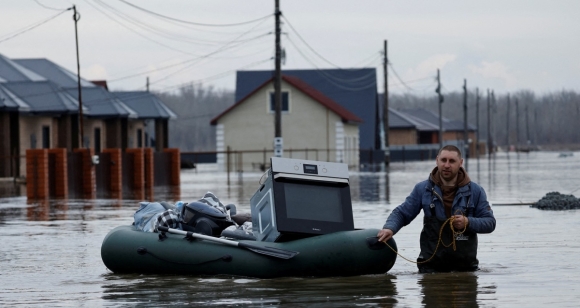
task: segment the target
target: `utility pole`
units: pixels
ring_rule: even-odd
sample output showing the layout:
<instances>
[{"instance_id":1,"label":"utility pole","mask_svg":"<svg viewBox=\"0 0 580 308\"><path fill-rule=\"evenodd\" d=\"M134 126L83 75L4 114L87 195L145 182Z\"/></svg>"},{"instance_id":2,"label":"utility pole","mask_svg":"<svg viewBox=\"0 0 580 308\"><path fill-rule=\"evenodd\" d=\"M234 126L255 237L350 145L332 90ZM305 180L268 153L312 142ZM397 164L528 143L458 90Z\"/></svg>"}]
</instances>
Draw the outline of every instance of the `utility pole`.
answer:
<instances>
[{"instance_id":1,"label":"utility pole","mask_svg":"<svg viewBox=\"0 0 580 308\"><path fill-rule=\"evenodd\" d=\"M531 142L530 141L529 124L529 115L528 108L528 104L527 102L525 106L526 120L526 143L527 147L529 147Z\"/></svg>"},{"instance_id":2,"label":"utility pole","mask_svg":"<svg viewBox=\"0 0 580 308\"><path fill-rule=\"evenodd\" d=\"M80 139L78 148L82 148L83 146L84 133L83 128L83 114L82 93L81 86L80 67L79 52L78 35L77 24L80 19L80 13L77 12L75 4L72 8L73 10L73 19L75 23L75 36L76 48L77 70L77 84L78 90L79 112L78 116L79 134L79 139Z\"/></svg>"},{"instance_id":3,"label":"utility pole","mask_svg":"<svg viewBox=\"0 0 580 308\"><path fill-rule=\"evenodd\" d=\"M441 149L443 146L443 137L442 116L442 104L444 100L443 96L441 93L440 72L438 68L437 71L437 87L435 91L438 95L439 109L439 136L438 134L439 140L439 148Z\"/></svg>"},{"instance_id":4,"label":"utility pole","mask_svg":"<svg viewBox=\"0 0 580 308\"><path fill-rule=\"evenodd\" d=\"M491 130L491 100L490 91L491 90L487 89L487 140L488 154L488 158L491 158L492 149Z\"/></svg>"},{"instance_id":5,"label":"utility pole","mask_svg":"<svg viewBox=\"0 0 580 308\"><path fill-rule=\"evenodd\" d=\"M149 77L146 77L146 92L149 92L149 85L150 87Z\"/></svg>"},{"instance_id":6,"label":"utility pole","mask_svg":"<svg viewBox=\"0 0 580 308\"><path fill-rule=\"evenodd\" d=\"M480 89L476 88L476 128L477 128L476 132L476 136L475 140L476 144L476 156L479 160L480 151L479 146L479 137L480 139L479 132L480 128L479 123L479 101L480 97L479 94L479 90Z\"/></svg>"},{"instance_id":7,"label":"utility pole","mask_svg":"<svg viewBox=\"0 0 580 308\"><path fill-rule=\"evenodd\" d=\"M509 153L510 141L509 134L510 136L510 125L509 127L510 119L510 95L508 92L507 99L507 121L506 119L507 125L506 130L507 134L506 139L506 144L507 150ZM517 116L516 119L517 121Z\"/></svg>"},{"instance_id":8,"label":"utility pole","mask_svg":"<svg viewBox=\"0 0 580 308\"><path fill-rule=\"evenodd\" d=\"M384 95L383 118L384 143L385 149L384 148L385 161L385 165L388 166L390 162L389 136L389 120L388 115L389 117L388 100L388 74L387 70L388 68L387 45L387 40L384 40L384 59L383 63L384 73Z\"/></svg>"},{"instance_id":9,"label":"utility pole","mask_svg":"<svg viewBox=\"0 0 580 308\"><path fill-rule=\"evenodd\" d=\"M274 157L283 157L283 142L281 128L281 105L282 101L281 94L281 45L280 38L281 34L280 23L280 17L281 13L279 7L279 0L275 0L275 67L274 88L275 118L275 127L274 150Z\"/></svg>"},{"instance_id":10,"label":"utility pole","mask_svg":"<svg viewBox=\"0 0 580 308\"><path fill-rule=\"evenodd\" d=\"M519 131L519 103L517 97L515 101L516 113L516 150L517 150L520 144Z\"/></svg>"},{"instance_id":11,"label":"utility pole","mask_svg":"<svg viewBox=\"0 0 580 308\"><path fill-rule=\"evenodd\" d=\"M491 122L496 120L495 119L495 117L494 117L493 121L490 114L490 130L491 150L493 154L494 152L494 146L497 141L495 138L496 137L495 132L495 127L493 126L491 126ZM494 115L495 116L496 108L496 102L494 92L494 90L492 90L491 93L491 110L490 110Z\"/></svg>"},{"instance_id":12,"label":"utility pole","mask_svg":"<svg viewBox=\"0 0 580 308\"><path fill-rule=\"evenodd\" d=\"M463 87L464 93L464 100L463 104L464 116L464 145L465 169L468 170L469 147L468 136L467 115L467 88L466 79L464 79L464 83Z\"/></svg>"}]
</instances>

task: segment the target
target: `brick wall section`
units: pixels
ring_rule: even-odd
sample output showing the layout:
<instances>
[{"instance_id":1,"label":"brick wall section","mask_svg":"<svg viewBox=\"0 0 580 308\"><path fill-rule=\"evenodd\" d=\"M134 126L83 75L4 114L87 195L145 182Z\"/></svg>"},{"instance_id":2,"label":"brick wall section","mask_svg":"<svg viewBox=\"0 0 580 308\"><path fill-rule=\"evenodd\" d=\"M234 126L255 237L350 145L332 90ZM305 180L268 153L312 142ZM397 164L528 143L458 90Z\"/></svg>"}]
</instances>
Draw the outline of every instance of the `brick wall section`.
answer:
<instances>
[{"instance_id":1,"label":"brick wall section","mask_svg":"<svg viewBox=\"0 0 580 308\"><path fill-rule=\"evenodd\" d=\"M110 154L111 160L110 168L109 191L112 198L121 198L122 196L122 152L120 148L106 148L108 149L103 149L103 153L106 153Z\"/></svg>"},{"instance_id":2,"label":"brick wall section","mask_svg":"<svg viewBox=\"0 0 580 308\"><path fill-rule=\"evenodd\" d=\"M26 152L26 173L27 199L41 199L49 197L48 170L48 151L45 149L28 149Z\"/></svg>"},{"instance_id":3,"label":"brick wall section","mask_svg":"<svg viewBox=\"0 0 580 308\"><path fill-rule=\"evenodd\" d=\"M55 148L53 149L48 149L48 154L55 154L55 159L54 174L49 175L51 181L55 181L55 197L60 198L68 198L68 168L67 157L68 157L66 148Z\"/></svg>"},{"instance_id":4,"label":"brick wall section","mask_svg":"<svg viewBox=\"0 0 580 308\"><path fill-rule=\"evenodd\" d=\"M82 190L84 197L88 199L92 199L96 198L96 180L95 169L92 163L93 149L78 148L73 150L75 152L80 152L82 156Z\"/></svg>"},{"instance_id":5,"label":"brick wall section","mask_svg":"<svg viewBox=\"0 0 580 308\"><path fill-rule=\"evenodd\" d=\"M154 153L153 148L144 148L144 162L145 170L144 168L145 176L145 185L146 191L149 195L153 196L152 195L154 184Z\"/></svg>"},{"instance_id":6,"label":"brick wall section","mask_svg":"<svg viewBox=\"0 0 580 308\"><path fill-rule=\"evenodd\" d=\"M143 148L130 148L125 150L126 152L133 155L134 173L133 178L134 182L133 185L133 189L137 191L142 191L145 186L145 165L144 152Z\"/></svg>"},{"instance_id":7,"label":"brick wall section","mask_svg":"<svg viewBox=\"0 0 580 308\"><path fill-rule=\"evenodd\" d=\"M179 186L180 184L180 169L181 165L180 158L180 152L178 148L167 148L162 151L170 154L170 168L171 170L169 171L170 177L170 184L175 186Z\"/></svg>"}]
</instances>

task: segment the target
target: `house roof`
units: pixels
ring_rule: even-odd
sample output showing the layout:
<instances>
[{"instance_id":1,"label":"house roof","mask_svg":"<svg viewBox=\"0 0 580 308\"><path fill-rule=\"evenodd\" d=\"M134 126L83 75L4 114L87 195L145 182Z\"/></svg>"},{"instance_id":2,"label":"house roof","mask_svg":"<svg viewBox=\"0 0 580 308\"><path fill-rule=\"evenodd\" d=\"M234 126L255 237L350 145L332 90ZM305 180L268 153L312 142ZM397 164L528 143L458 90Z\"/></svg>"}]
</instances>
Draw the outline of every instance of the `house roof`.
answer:
<instances>
[{"instance_id":1,"label":"house roof","mask_svg":"<svg viewBox=\"0 0 580 308\"><path fill-rule=\"evenodd\" d=\"M309 85L300 79L294 76L289 76L283 75L281 79L293 86L314 100L335 113L345 122L355 122L360 123L364 121L333 100ZM211 120L211 125L216 125L218 120L223 116L244 102L255 93L271 83L274 78L272 77L249 93L223 112Z\"/></svg>"},{"instance_id":2,"label":"house roof","mask_svg":"<svg viewBox=\"0 0 580 308\"><path fill-rule=\"evenodd\" d=\"M419 122L425 124L424 126L418 126L417 129L421 131L428 131L439 130L439 115L425 109L419 109L409 109L399 110L399 112L405 114L409 118ZM442 119L442 126L444 131L464 131L464 121L451 120L444 117ZM468 124L468 131L474 131L478 129L474 125Z\"/></svg>"},{"instance_id":3,"label":"house roof","mask_svg":"<svg viewBox=\"0 0 580 308\"><path fill-rule=\"evenodd\" d=\"M105 80L92 82L87 80L81 79L82 94L82 103L90 108L92 117L122 117L146 119L157 118L175 118L176 116L164 103L152 94L144 94L145 92L132 91L130 92L108 92ZM69 94L78 99L78 82L76 74L75 74L47 59L15 59L14 61L43 76L55 82L65 89Z\"/></svg>"},{"instance_id":4,"label":"house roof","mask_svg":"<svg viewBox=\"0 0 580 308\"><path fill-rule=\"evenodd\" d=\"M0 54L0 82L4 82L35 81L42 81L47 79L43 77L26 68L12 60Z\"/></svg>"},{"instance_id":5,"label":"house roof","mask_svg":"<svg viewBox=\"0 0 580 308\"><path fill-rule=\"evenodd\" d=\"M101 87L82 87L82 104L90 109L90 117L109 118L113 117L130 118L138 118L138 113L128 106L125 103L118 99L111 93ZM66 88L67 92L76 99L78 100L78 87Z\"/></svg>"},{"instance_id":6,"label":"house roof","mask_svg":"<svg viewBox=\"0 0 580 308\"><path fill-rule=\"evenodd\" d=\"M429 130L435 127L426 122L418 119L403 112L401 112L391 108L389 108L389 129L399 129L410 128L420 130Z\"/></svg>"},{"instance_id":7,"label":"house roof","mask_svg":"<svg viewBox=\"0 0 580 308\"><path fill-rule=\"evenodd\" d=\"M329 69L307 70L284 70L282 75L297 77L310 87L311 87L338 104L362 120L359 126L360 148L374 148L380 135L378 130L377 97L376 68L361 68L359 69ZM273 78L275 71L237 71L235 101L239 102L254 90Z\"/></svg>"},{"instance_id":8,"label":"house roof","mask_svg":"<svg viewBox=\"0 0 580 308\"><path fill-rule=\"evenodd\" d=\"M115 91L111 94L123 101L126 105L135 110L138 110L138 116L142 119L153 119L157 118L168 119L176 119L177 115L164 104L158 97L151 93L146 91Z\"/></svg>"},{"instance_id":9,"label":"house roof","mask_svg":"<svg viewBox=\"0 0 580 308\"><path fill-rule=\"evenodd\" d=\"M78 101L51 81L22 81L20 82L9 82L1 84L3 87L15 95L26 104L30 107L30 112L35 113L63 113L74 114L78 113L79 109ZM83 113L90 115L89 110L83 106Z\"/></svg>"},{"instance_id":10,"label":"house roof","mask_svg":"<svg viewBox=\"0 0 580 308\"><path fill-rule=\"evenodd\" d=\"M37 58L35 59L13 59L14 62L34 72L64 88L78 87L78 80L77 75L49 60L44 58ZM96 85L89 81L81 78L81 87L97 87Z\"/></svg>"},{"instance_id":11,"label":"house roof","mask_svg":"<svg viewBox=\"0 0 580 308\"><path fill-rule=\"evenodd\" d=\"M10 110L14 111L25 112L30 111L30 106L23 101L17 96L9 90L3 86L3 83L0 83L0 110Z\"/></svg>"}]
</instances>

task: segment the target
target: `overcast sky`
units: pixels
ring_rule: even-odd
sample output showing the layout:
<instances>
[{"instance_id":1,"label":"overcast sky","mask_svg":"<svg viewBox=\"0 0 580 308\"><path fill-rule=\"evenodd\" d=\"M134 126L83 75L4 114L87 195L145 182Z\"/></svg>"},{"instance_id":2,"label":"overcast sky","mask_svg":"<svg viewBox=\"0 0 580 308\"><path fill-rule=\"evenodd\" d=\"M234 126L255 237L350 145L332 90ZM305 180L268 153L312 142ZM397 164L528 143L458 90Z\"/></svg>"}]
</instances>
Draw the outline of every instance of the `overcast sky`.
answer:
<instances>
[{"instance_id":1,"label":"overcast sky","mask_svg":"<svg viewBox=\"0 0 580 308\"><path fill-rule=\"evenodd\" d=\"M411 93L421 95L434 95L436 70L440 69L444 92L461 91L464 77L469 88L492 89L501 94L529 88L539 94L564 89L580 91L580 0L490 0L482 1L448 0L397 1L381 0L279 0L282 13L282 46L286 54L284 69L348 68L376 67L379 92L383 92L382 50L384 40L388 40L389 74L389 91L395 93ZM78 24L81 76L89 80L106 79L111 90L144 90L147 76L152 90L171 91L186 83L201 83L225 89L235 89L235 70L274 69L274 0L77 0L2 0L0 12L0 54L12 58L46 58L76 73L75 31L72 11L63 11L74 4L81 16Z\"/></svg>"}]
</instances>

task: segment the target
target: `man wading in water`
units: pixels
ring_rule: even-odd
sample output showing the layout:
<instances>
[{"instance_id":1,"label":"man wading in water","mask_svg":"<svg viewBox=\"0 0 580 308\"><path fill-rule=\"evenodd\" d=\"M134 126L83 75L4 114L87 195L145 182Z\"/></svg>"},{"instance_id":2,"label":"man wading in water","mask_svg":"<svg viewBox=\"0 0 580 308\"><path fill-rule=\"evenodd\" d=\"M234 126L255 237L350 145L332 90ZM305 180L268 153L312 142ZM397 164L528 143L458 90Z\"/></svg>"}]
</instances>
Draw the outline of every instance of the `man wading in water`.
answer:
<instances>
[{"instance_id":1,"label":"man wading in water","mask_svg":"<svg viewBox=\"0 0 580 308\"><path fill-rule=\"evenodd\" d=\"M417 184L404 202L393 210L382 229L377 236L379 241L386 242L404 226L409 225L422 209L424 213L424 223L420 238L420 244L421 252L416 262L420 273L459 271L473 271L478 270L477 248L478 242L476 233L490 233L494 231L496 225L496 221L483 188L470 180L469 176L463 167L463 161L460 150L456 146L448 145L440 149L436 159L436 166L430 174L428 179Z\"/></svg>"}]
</instances>

